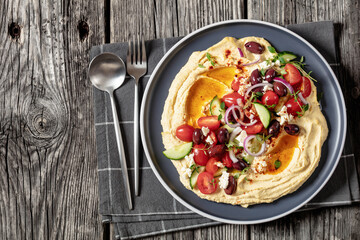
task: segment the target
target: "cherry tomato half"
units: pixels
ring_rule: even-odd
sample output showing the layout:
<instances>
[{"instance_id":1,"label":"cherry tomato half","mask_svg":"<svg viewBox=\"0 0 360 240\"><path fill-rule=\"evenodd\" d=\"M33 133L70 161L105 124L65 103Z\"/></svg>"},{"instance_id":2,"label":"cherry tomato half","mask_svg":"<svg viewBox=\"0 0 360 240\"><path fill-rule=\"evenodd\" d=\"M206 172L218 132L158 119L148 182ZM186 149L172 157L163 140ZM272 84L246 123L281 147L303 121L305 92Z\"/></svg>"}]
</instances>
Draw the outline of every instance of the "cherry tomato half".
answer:
<instances>
[{"instance_id":1,"label":"cherry tomato half","mask_svg":"<svg viewBox=\"0 0 360 240\"><path fill-rule=\"evenodd\" d=\"M183 141L187 142L191 142L192 141L192 137L194 130L195 129L191 126L186 124L184 124L177 127L176 132L176 137Z\"/></svg>"},{"instance_id":2,"label":"cherry tomato half","mask_svg":"<svg viewBox=\"0 0 360 240\"><path fill-rule=\"evenodd\" d=\"M287 101L285 105L287 108L287 112L290 114L294 116L296 116L299 114L296 112L302 112L301 106L304 105L299 98L296 102L294 98L291 98L291 99Z\"/></svg>"},{"instance_id":3,"label":"cherry tomato half","mask_svg":"<svg viewBox=\"0 0 360 240\"><path fill-rule=\"evenodd\" d=\"M258 122L251 126L246 126L241 128L246 131L247 134L256 134L260 132L263 128L263 125L261 121L259 120Z\"/></svg>"},{"instance_id":4,"label":"cherry tomato half","mask_svg":"<svg viewBox=\"0 0 360 240\"><path fill-rule=\"evenodd\" d=\"M279 100L279 96L273 91L267 91L262 97L262 104L264 105L271 106L275 104L276 105L278 104Z\"/></svg>"},{"instance_id":5,"label":"cherry tomato half","mask_svg":"<svg viewBox=\"0 0 360 240\"><path fill-rule=\"evenodd\" d=\"M231 86L231 87L236 93L239 89L240 85L240 80L239 82L236 78L236 80L233 80Z\"/></svg>"},{"instance_id":6,"label":"cherry tomato half","mask_svg":"<svg viewBox=\"0 0 360 240\"><path fill-rule=\"evenodd\" d=\"M309 96L311 93L311 84L310 80L306 77L303 76L302 79L302 81L300 89L301 92L303 97L305 98Z\"/></svg>"},{"instance_id":7,"label":"cherry tomato half","mask_svg":"<svg viewBox=\"0 0 360 240\"><path fill-rule=\"evenodd\" d=\"M243 99L243 98L238 92L234 92L223 96L223 98L222 98L225 104L225 106L229 108L230 107L233 105L238 105L237 103L237 99L239 99L239 97L242 101Z\"/></svg>"},{"instance_id":8,"label":"cherry tomato half","mask_svg":"<svg viewBox=\"0 0 360 240\"><path fill-rule=\"evenodd\" d=\"M284 75L285 80L289 82L291 85L295 85L301 82L302 78L302 77L298 69L293 65L289 63L287 63L284 69L286 70L287 74Z\"/></svg>"},{"instance_id":9,"label":"cherry tomato half","mask_svg":"<svg viewBox=\"0 0 360 240\"><path fill-rule=\"evenodd\" d=\"M218 116L208 116L204 117L200 117L198 120L198 124L200 128L204 127L208 127L209 129L213 131L217 130L220 126L220 121L218 120Z\"/></svg>"},{"instance_id":10,"label":"cherry tomato half","mask_svg":"<svg viewBox=\"0 0 360 240\"><path fill-rule=\"evenodd\" d=\"M217 188L217 179L215 179L211 173L207 172L203 172L201 173L200 173L197 179L197 185L201 193L206 194L211 194L215 192Z\"/></svg>"},{"instance_id":11,"label":"cherry tomato half","mask_svg":"<svg viewBox=\"0 0 360 240\"><path fill-rule=\"evenodd\" d=\"M194 153L194 159L195 163L202 166L206 166L206 165L208 161L208 156L206 150L206 146L203 144L197 144L199 145L194 145L192 152Z\"/></svg>"},{"instance_id":12,"label":"cherry tomato half","mask_svg":"<svg viewBox=\"0 0 360 240\"><path fill-rule=\"evenodd\" d=\"M212 174L213 174L218 170L218 166L214 164L217 162L218 162L218 158L214 157L211 157L208 161L205 168L206 172L208 172Z\"/></svg>"},{"instance_id":13,"label":"cherry tomato half","mask_svg":"<svg viewBox=\"0 0 360 240\"><path fill-rule=\"evenodd\" d=\"M228 168L231 168L232 166L232 161L229 155L229 153L227 150L224 156L223 154L222 161L223 165Z\"/></svg>"}]
</instances>

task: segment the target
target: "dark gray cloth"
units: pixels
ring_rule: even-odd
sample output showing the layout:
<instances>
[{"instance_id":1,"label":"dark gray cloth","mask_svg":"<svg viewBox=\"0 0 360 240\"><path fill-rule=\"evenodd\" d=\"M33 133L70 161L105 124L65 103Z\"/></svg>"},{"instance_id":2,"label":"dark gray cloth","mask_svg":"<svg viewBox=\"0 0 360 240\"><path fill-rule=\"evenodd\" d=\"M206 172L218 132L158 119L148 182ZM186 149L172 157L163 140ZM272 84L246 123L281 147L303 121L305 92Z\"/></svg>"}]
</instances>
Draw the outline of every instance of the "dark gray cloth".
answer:
<instances>
[{"instance_id":1,"label":"dark gray cloth","mask_svg":"<svg viewBox=\"0 0 360 240\"><path fill-rule=\"evenodd\" d=\"M177 202L161 185L153 173L143 153L140 162L141 169L140 174L140 197L133 197L134 205L134 210L129 210L125 199L118 152L116 148L116 141L111 110L110 100L107 94L94 88L94 94L96 141L98 162L100 213L105 221L110 221L115 224L115 230L117 238L125 239L130 238L143 237L161 233L213 225L220 224L192 212ZM338 166L330 180L320 193L299 211L328 206L347 205L360 200L359 188L353 151L348 139ZM336 57L333 22L318 22L286 26L290 29L305 38L320 51L336 72L340 65ZM129 171L130 182L133 183L133 116L134 80L127 76L124 85L115 92L118 104L119 118L124 140ZM146 46L148 53L148 72L140 81L140 91L143 92L150 75L157 64L163 56L180 38L170 38L147 41ZM115 43L92 47L90 55L90 59L103 52L111 52L116 54L125 61L128 43Z\"/></svg>"}]
</instances>

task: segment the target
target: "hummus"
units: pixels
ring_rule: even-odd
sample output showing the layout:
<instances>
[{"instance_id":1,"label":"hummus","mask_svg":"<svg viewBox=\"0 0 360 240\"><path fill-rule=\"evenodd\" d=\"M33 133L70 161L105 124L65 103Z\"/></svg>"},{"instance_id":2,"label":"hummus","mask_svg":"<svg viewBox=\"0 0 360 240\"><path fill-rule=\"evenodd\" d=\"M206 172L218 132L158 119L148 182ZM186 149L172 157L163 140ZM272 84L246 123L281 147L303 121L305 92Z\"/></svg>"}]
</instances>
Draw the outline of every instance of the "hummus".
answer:
<instances>
[{"instance_id":1,"label":"hummus","mask_svg":"<svg viewBox=\"0 0 360 240\"><path fill-rule=\"evenodd\" d=\"M241 171L234 168L224 168L223 174L217 178L217 188L212 194L203 194L196 185L192 187L189 183L189 179L194 162L194 153L189 154L181 160L171 160L179 173L180 180L187 189L191 190L200 197L209 200L247 207L252 204L269 203L298 189L311 175L319 163L322 145L326 139L328 132L327 123L320 109L315 86L311 80L311 93L306 98L308 109L298 117L287 113L284 103L293 96L288 93L286 97L281 97L271 118L281 122L279 133L275 136L264 139L265 149L261 155L253 157L247 168ZM257 68L263 72L272 67L279 73L283 69L279 60L274 60L277 54L269 50L270 43L263 38L249 37L238 39L227 37L218 43L204 51L194 52L186 64L176 76L171 85L165 104L161 121L163 129L162 138L166 150L185 143L176 137L176 130L178 126L186 124L196 128L201 128L198 124L198 118L212 115L209 110L212 99L217 96L221 99L224 95L234 92L232 85L235 80L239 85L238 93L243 97L251 85L249 79L252 72ZM261 54L251 53L244 45L249 42L258 42L264 49ZM236 188L232 194L226 194L224 190L227 186L227 180L231 176L235 176ZM286 124L296 124L300 131L294 135L289 134L283 129ZM241 138L239 149L244 137L245 131L240 129L237 139ZM270 87L265 86L264 92L274 90ZM220 158L218 163L219 169L223 166ZM263 129L264 134L270 129ZM222 118L221 125L226 124ZM244 56L240 56L239 48Z\"/></svg>"}]
</instances>

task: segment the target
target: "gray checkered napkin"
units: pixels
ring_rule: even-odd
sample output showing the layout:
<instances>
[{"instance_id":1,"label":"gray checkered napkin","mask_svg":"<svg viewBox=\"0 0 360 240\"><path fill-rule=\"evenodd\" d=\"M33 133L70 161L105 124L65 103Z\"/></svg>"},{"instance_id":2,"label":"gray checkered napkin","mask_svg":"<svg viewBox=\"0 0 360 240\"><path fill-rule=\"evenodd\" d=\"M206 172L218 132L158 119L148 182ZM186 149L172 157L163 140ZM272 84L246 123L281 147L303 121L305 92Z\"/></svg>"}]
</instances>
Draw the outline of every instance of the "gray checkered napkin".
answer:
<instances>
[{"instance_id":1,"label":"gray checkered napkin","mask_svg":"<svg viewBox=\"0 0 360 240\"><path fill-rule=\"evenodd\" d=\"M94 88L94 103L96 138L98 164L100 213L105 221L110 221L115 224L115 233L117 238L123 239L141 237L162 233L219 224L219 223L203 217L189 210L180 204L159 184L153 183L159 183L149 165L144 154L140 160L141 172L140 177L141 195L134 198L134 210L129 211L125 198L119 158L116 143L110 101L107 94ZM331 179L321 192L310 202L300 210L310 209L327 206L347 205L360 199L354 155L350 142L348 138L339 164ZM295 25L291 25L286 27L302 36L314 45L323 55L337 73L340 64L336 59L333 22L317 22ZM124 85L115 92L119 107L118 109L121 128L123 134L129 170L130 183L133 183L133 106L134 80L127 76ZM148 51L148 71L141 81L140 90L142 93L156 65L167 51L182 38L169 38L146 41L146 47ZM103 52L111 52L126 60L127 43L115 43L92 47L90 55L90 59Z\"/></svg>"}]
</instances>

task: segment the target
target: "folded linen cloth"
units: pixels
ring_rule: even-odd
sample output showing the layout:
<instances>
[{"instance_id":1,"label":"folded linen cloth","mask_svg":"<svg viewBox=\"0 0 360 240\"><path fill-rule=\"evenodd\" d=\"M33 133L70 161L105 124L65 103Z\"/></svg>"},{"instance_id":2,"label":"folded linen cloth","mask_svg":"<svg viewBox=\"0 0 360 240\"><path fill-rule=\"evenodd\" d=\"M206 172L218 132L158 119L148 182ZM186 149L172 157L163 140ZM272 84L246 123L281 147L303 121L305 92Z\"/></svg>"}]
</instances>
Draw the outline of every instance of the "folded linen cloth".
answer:
<instances>
[{"instance_id":1,"label":"folded linen cloth","mask_svg":"<svg viewBox=\"0 0 360 240\"><path fill-rule=\"evenodd\" d=\"M140 197L133 197L134 205L134 210L129 210L125 199L119 158L117 149L110 102L108 95L94 88L94 103L96 138L98 165L100 213L105 221L114 222L115 236L120 239L136 238L174 231L215 225L219 223L201 216L189 210L175 200L161 185L152 171L143 152L140 161ZM328 206L347 205L360 200L360 196L354 154L349 140L347 138L340 162L331 179L318 195L298 211ZM334 38L334 29L332 21L290 25L286 27L299 34L315 46L323 55L337 74L340 65L336 56L336 46ZM118 103L119 118L125 146L129 172L130 182L133 183L133 98L134 81L128 75L124 85L115 92ZM140 81L140 91L143 91L155 66L163 56L182 37L152 40L145 43L148 51L148 72ZM125 61L128 43L115 43L92 47L90 54L90 59L103 52L111 52L116 54Z\"/></svg>"}]
</instances>

